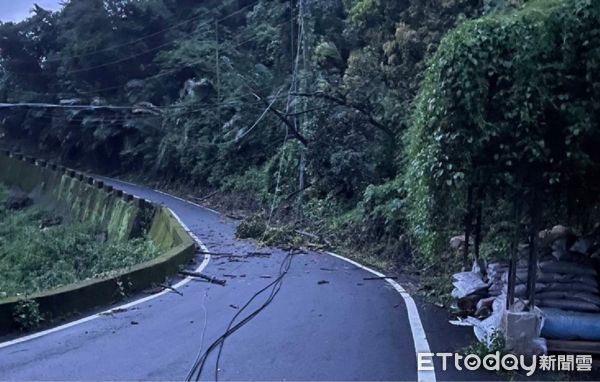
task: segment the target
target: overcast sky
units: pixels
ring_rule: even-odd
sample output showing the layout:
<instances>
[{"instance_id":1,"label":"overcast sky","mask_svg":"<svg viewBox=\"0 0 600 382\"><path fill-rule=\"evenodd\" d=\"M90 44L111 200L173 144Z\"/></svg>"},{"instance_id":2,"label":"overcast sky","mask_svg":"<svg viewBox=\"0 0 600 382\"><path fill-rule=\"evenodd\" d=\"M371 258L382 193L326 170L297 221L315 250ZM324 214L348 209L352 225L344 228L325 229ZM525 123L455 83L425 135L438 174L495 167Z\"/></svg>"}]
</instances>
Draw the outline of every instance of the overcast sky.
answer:
<instances>
[{"instance_id":1,"label":"overcast sky","mask_svg":"<svg viewBox=\"0 0 600 382\"><path fill-rule=\"evenodd\" d=\"M29 11L33 8L33 4L36 3L43 8L48 9L55 10L59 9L61 0L0 0L0 21L4 22L11 21L21 21L29 15Z\"/></svg>"}]
</instances>

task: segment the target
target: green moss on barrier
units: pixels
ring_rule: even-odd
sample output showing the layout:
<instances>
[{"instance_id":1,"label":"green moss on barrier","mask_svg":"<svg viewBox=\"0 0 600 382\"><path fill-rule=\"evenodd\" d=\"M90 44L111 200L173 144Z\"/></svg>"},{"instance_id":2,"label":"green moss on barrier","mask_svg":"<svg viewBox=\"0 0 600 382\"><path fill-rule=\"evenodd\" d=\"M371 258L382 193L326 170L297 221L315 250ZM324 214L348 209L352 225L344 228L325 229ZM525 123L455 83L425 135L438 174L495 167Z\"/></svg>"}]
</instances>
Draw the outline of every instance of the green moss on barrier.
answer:
<instances>
[{"instance_id":1,"label":"green moss on barrier","mask_svg":"<svg viewBox=\"0 0 600 382\"><path fill-rule=\"evenodd\" d=\"M0 181L28 192L39 198L41 202L51 204L54 208L63 209L78 219L105 229L111 240L119 240L128 239L132 234L145 231L140 225L152 218L146 231L162 255L157 258L129 268L115 271L109 276L88 280L29 296L39 304L40 312L50 319L54 319L113 303L122 298L124 293L133 293L144 289L155 283L161 283L195 256L195 243L168 208L151 205L142 209L138 204L126 201L115 192L110 193L94 185L51 169L37 166L21 160L0 155ZM13 314L18 302L16 298L0 300L0 335L15 329Z\"/></svg>"}]
</instances>

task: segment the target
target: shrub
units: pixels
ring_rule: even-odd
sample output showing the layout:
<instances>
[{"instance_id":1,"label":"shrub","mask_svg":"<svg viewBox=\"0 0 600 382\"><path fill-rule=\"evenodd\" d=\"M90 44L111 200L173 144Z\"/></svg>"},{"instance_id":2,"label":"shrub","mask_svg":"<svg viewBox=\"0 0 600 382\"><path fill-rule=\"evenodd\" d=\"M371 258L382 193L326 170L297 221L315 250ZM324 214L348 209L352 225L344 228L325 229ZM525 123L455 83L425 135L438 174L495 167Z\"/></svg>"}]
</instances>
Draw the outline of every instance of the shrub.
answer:
<instances>
[{"instance_id":1,"label":"shrub","mask_svg":"<svg viewBox=\"0 0 600 382\"><path fill-rule=\"evenodd\" d=\"M44 319L39 310L39 304L35 300L27 299L27 298L19 301L16 305L13 312L15 321L21 330L29 330L37 328L41 324Z\"/></svg>"},{"instance_id":2,"label":"shrub","mask_svg":"<svg viewBox=\"0 0 600 382\"><path fill-rule=\"evenodd\" d=\"M267 226L265 221L263 217L258 215L253 215L241 222L237 228L236 233L236 237L243 239L250 239L248 238L258 239L262 237L265 233Z\"/></svg>"},{"instance_id":3,"label":"shrub","mask_svg":"<svg viewBox=\"0 0 600 382\"><path fill-rule=\"evenodd\" d=\"M490 210L503 205L508 201L530 197L536 192L542 202L566 209L563 200L575 201L571 207L579 222L589 219L600 179L600 158L593 142L600 141L599 119L600 113L600 41L597 37L600 32L600 2L587 0L540 0L530 2L520 10L511 13L495 14L464 23L444 38L439 48L429 64L421 90L417 98L412 124L405 137L406 143L404 185L407 191L407 218L421 254L427 258L432 258L443 249L448 236L459 231L465 210L467 189L475 186L483 190L480 199L487 199ZM499 213L498 219L506 217Z\"/></svg>"}]
</instances>

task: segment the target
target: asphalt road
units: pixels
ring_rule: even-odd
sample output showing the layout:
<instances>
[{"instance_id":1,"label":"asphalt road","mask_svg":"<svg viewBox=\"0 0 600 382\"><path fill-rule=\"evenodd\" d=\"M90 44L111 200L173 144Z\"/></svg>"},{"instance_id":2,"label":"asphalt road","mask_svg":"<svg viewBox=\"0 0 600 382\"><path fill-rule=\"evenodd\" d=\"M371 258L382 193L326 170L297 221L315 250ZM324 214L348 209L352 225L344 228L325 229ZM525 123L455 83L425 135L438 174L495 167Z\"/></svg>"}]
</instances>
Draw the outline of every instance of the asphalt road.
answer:
<instances>
[{"instance_id":1,"label":"asphalt road","mask_svg":"<svg viewBox=\"0 0 600 382\"><path fill-rule=\"evenodd\" d=\"M0 380L181 380L185 378L198 354L223 333L232 317L255 293L273 281L287 252L276 249L257 248L252 242L234 239L236 222L208 210L148 189L114 181L115 186L133 194L168 206L211 251L243 255L253 251L270 252L269 257L250 257L246 259L212 258L204 273L228 280L226 287L193 280L180 289L183 296L170 292L119 313L103 316L27 341L0 348ZM363 280L374 275L341 259L318 253L295 254L279 294L267 308L226 340L219 365L218 376L220 380L417 380L417 361L407 306L401 295L385 280ZM454 351L470 340L470 329L450 327L443 312L423 303L418 303L431 351ZM490 374L442 372L437 364L437 380L492 379ZM201 378L205 380L215 379L216 352L209 358ZM249 309L258 307L266 298L264 294ZM199 255L197 265L204 259Z\"/></svg>"}]
</instances>

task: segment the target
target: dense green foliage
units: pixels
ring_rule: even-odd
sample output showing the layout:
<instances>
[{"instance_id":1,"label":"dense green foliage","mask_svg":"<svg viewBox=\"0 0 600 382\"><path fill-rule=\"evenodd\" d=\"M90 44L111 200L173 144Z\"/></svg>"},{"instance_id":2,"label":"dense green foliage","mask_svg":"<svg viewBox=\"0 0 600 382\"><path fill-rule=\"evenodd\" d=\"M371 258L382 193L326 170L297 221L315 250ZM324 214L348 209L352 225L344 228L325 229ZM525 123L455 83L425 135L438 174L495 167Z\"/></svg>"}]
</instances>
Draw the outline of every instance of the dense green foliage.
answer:
<instances>
[{"instance_id":1,"label":"dense green foliage","mask_svg":"<svg viewBox=\"0 0 600 382\"><path fill-rule=\"evenodd\" d=\"M0 89L3 101L70 102L84 104L138 105L143 102L169 108L151 109L161 115L123 111L29 109L9 110L3 125L8 137L21 137L36 143L37 149L56 152L64 160L96 166L108 170L132 171L141 169L167 180L178 180L201 187L250 188L259 196L275 192L276 173L282 173L279 191L289 193L297 189L300 171L310 186L311 197L325 198L329 195L344 202L355 202L369 184L378 184L395 175L399 135L406 125L409 104L417 89L425 57L432 52L442 35L461 17L477 15L482 7L478 1L457 0L437 2L341 0L327 1L286 1L244 0L190 2L181 0L81 0L67 3L61 12L51 13L36 7L31 18L17 24L7 23L0 26L0 54L3 74ZM250 128L277 94L273 108L281 115L271 112L250 132ZM287 96L292 88L303 96Z\"/></svg>"},{"instance_id":2,"label":"dense green foliage","mask_svg":"<svg viewBox=\"0 0 600 382\"><path fill-rule=\"evenodd\" d=\"M0 298L17 295L26 295L109 273L114 270L120 270L156 257L158 252L150 240L136 239L124 242L107 242L102 239L106 236L92 228L78 223L69 223L51 227L41 228L41 222L51 217L51 213L40 209L34 206L20 211L6 210L3 202L6 195L5 189L0 188Z\"/></svg>"},{"instance_id":3,"label":"dense green foliage","mask_svg":"<svg viewBox=\"0 0 600 382\"><path fill-rule=\"evenodd\" d=\"M600 191L600 157L596 146L600 143L600 23L600 3L588 0L566 1L534 1L518 12L489 16L463 24L445 38L430 63L422 89L417 99L414 121L407 135L405 188L407 192L408 217L423 254L440 253L450 234L460 232L468 187L475 185L484 190L479 197L485 200L489 213L485 214L490 230L510 218L509 201L526 198L534 193L539 207L544 209L543 223L553 224L569 222L581 228L590 228L593 218L597 218L597 196Z\"/></svg>"},{"instance_id":4,"label":"dense green foliage","mask_svg":"<svg viewBox=\"0 0 600 382\"><path fill-rule=\"evenodd\" d=\"M34 149L59 156L61 160L106 171L146 174L149 178L196 189L202 195L218 189L230 205L259 210L268 222L283 220L309 228L331 242L363 249L389 261L411 256L415 247L425 260L439 255L449 235L461 233L467 189L477 187L476 199L485 201L487 245L502 248L513 199L538 195L548 211L545 222L569 220L582 227L592 220L599 180L597 152L592 149L598 144L598 3L591 0L552 0L527 2L519 0L227 0L69 0L60 12L52 13L39 8L24 22L0 24L0 101L135 106L135 110L11 109L4 112L2 128L7 139L36 144ZM252 220L247 227L252 232L256 226Z\"/></svg>"}]
</instances>

